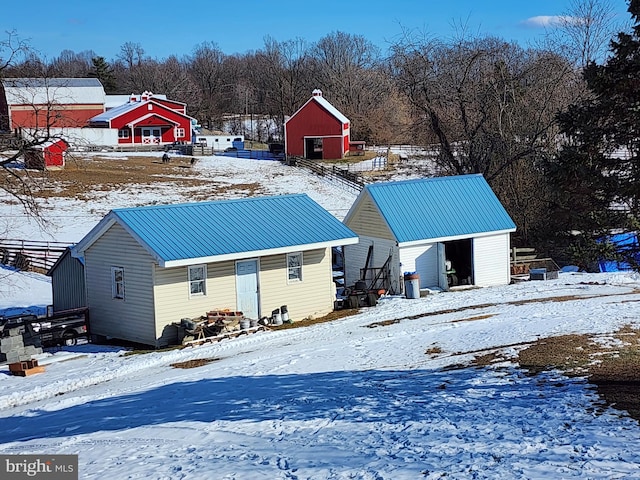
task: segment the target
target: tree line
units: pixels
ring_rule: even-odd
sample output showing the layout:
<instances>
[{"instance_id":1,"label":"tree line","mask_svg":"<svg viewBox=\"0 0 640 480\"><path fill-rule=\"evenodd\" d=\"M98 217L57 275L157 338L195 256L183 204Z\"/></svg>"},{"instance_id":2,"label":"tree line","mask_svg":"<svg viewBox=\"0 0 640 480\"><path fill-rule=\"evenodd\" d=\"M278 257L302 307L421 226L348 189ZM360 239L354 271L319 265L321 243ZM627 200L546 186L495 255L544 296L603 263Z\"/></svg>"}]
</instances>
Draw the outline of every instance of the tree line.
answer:
<instances>
[{"instance_id":1,"label":"tree line","mask_svg":"<svg viewBox=\"0 0 640 480\"><path fill-rule=\"evenodd\" d=\"M407 31L393 43L385 54L365 37L337 30L312 43L300 38L282 41L267 37L262 48L242 54L227 55L213 42L207 41L195 46L190 55L151 58L139 43L124 42L116 58L108 60L92 51L73 52L66 50L46 63L12 32L0 46L0 77L97 77L109 93L130 94L148 90L188 104L189 112L207 129L221 129L225 113L267 114L281 129L287 116L295 112L317 87L351 122L351 138L374 144L423 144L432 154L439 175L480 173L486 178L518 226L513 244L533 246L565 263L578 263L588 269L601 254L623 255L609 243L600 241L614 228L630 230L637 228L640 169L637 165L637 110L635 100L637 70L640 0L628 0L632 32L615 34L622 26L608 0L573 0L566 15L558 17L556 26L538 45L525 47L493 36L470 35L463 30L449 39L435 38L421 32ZM624 159L612 160L612 152L624 151ZM627 251L624 258L633 261L633 252Z\"/></svg>"}]
</instances>

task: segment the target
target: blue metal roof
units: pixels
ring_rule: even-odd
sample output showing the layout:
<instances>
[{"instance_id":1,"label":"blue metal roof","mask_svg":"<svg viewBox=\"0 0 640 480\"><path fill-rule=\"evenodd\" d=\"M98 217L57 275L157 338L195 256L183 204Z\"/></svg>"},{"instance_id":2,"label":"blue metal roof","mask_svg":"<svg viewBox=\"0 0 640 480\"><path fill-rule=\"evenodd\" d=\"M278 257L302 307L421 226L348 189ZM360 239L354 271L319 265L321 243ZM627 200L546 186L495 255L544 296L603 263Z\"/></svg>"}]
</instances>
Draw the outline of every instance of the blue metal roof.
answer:
<instances>
[{"instance_id":1,"label":"blue metal roof","mask_svg":"<svg viewBox=\"0 0 640 480\"><path fill-rule=\"evenodd\" d=\"M305 194L301 194L185 204L118 209L112 211L105 219L111 216L164 263L181 260L204 258L247 252L253 252L323 243L357 239L357 235Z\"/></svg>"},{"instance_id":2,"label":"blue metal roof","mask_svg":"<svg viewBox=\"0 0 640 480\"><path fill-rule=\"evenodd\" d=\"M431 239L470 235L495 231L515 230L516 226L482 175L466 175L370 184L365 186L365 190L371 197L399 243Z\"/></svg>"}]
</instances>

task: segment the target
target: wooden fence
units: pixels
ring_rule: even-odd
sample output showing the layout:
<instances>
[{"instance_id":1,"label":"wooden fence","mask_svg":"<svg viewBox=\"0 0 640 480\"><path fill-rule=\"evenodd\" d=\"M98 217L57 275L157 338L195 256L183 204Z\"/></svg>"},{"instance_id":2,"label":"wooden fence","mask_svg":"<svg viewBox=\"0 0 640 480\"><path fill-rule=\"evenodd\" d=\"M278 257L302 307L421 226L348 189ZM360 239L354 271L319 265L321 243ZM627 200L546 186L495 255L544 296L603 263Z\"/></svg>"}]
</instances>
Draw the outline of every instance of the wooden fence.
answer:
<instances>
[{"instance_id":1,"label":"wooden fence","mask_svg":"<svg viewBox=\"0 0 640 480\"><path fill-rule=\"evenodd\" d=\"M511 276L524 275L528 275L531 269L536 268L545 268L549 272L558 272L560 269L553 259L549 258L538 258L537 254L534 248L520 247L513 247L511 250Z\"/></svg>"},{"instance_id":2,"label":"wooden fence","mask_svg":"<svg viewBox=\"0 0 640 480\"><path fill-rule=\"evenodd\" d=\"M32 241L12 239L0 240L0 264L13 267L19 270L34 271L45 273L50 269L70 244L63 242L37 241Z\"/></svg>"},{"instance_id":3,"label":"wooden fence","mask_svg":"<svg viewBox=\"0 0 640 480\"><path fill-rule=\"evenodd\" d=\"M284 160L287 165L305 168L333 182L338 184L347 189L360 192L366 183L365 179L358 173L341 168L335 165L326 165L320 162L297 157L289 157Z\"/></svg>"}]
</instances>

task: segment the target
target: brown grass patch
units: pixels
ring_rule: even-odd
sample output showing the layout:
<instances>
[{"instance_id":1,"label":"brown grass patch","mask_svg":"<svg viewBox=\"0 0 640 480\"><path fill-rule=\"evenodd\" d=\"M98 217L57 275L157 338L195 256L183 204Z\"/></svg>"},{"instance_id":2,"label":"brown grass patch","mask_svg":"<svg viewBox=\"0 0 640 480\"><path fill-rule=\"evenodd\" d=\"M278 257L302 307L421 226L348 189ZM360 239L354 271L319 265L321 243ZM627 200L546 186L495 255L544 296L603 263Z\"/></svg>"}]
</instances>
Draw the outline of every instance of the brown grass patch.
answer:
<instances>
[{"instance_id":1,"label":"brown grass patch","mask_svg":"<svg viewBox=\"0 0 640 480\"><path fill-rule=\"evenodd\" d=\"M618 409L627 411L631 417L640 420L640 330L627 325L611 335L567 335L539 340L527 348L519 352L519 362L521 366L534 374L545 370L559 369L569 376L584 376L596 387L599 394L608 404Z\"/></svg>"},{"instance_id":2,"label":"brown grass patch","mask_svg":"<svg viewBox=\"0 0 640 480\"><path fill-rule=\"evenodd\" d=\"M490 318L495 316L495 314L486 314L484 315L480 315L472 317L456 320L454 320L450 323L455 323L472 321L476 321L485 319Z\"/></svg>"},{"instance_id":3,"label":"brown grass patch","mask_svg":"<svg viewBox=\"0 0 640 480\"><path fill-rule=\"evenodd\" d=\"M332 321L347 317L352 316L358 313L359 309L344 309L334 311L322 317L314 318L309 318L294 322L289 323L285 323L279 326L269 325L269 328L273 330L283 330L304 327L308 326Z\"/></svg>"},{"instance_id":4,"label":"brown grass patch","mask_svg":"<svg viewBox=\"0 0 640 480\"><path fill-rule=\"evenodd\" d=\"M220 360L219 358L205 358L201 359L194 359L182 362L178 362L176 363L170 364L171 367L183 369L187 369L199 367Z\"/></svg>"},{"instance_id":5,"label":"brown grass patch","mask_svg":"<svg viewBox=\"0 0 640 480\"><path fill-rule=\"evenodd\" d=\"M444 352L443 351L442 348L436 345L435 346L428 348L425 352L425 354L435 356L440 354Z\"/></svg>"},{"instance_id":6,"label":"brown grass patch","mask_svg":"<svg viewBox=\"0 0 640 480\"><path fill-rule=\"evenodd\" d=\"M29 176L38 187L34 194L41 198L70 198L80 200L95 199L96 193L123 190L136 184L153 188L165 183L184 191L185 200L193 201L208 200L229 191L241 191L250 196L261 192L262 186L258 183L233 184L202 178L197 168L192 168L190 164L191 157L173 157L171 163L163 164L159 158L151 157L127 156L127 158L105 157L98 156L83 158L78 153L72 159L68 159L64 169L39 172L35 171L15 171L20 175Z\"/></svg>"},{"instance_id":7,"label":"brown grass patch","mask_svg":"<svg viewBox=\"0 0 640 480\"><path fill-rule=\"evenodd\" d=\"M476 356L474 359L473 364L479 367L483 367L488 366L494 363L504 361L504 358L496 352L492 352L482 355Z\"/></svg>"},{"instance_id":8,"label":"brown grass patch","mask_svg":"<svg viewBox=\"0 0 640 480\"><path fill-rule=\"evenodd\" d=\"M387 320L376 322L366 325L367 328L375 328L385 326L387 326L400 323L401 319L389 319L391 320Z\"/></svg>"}]
</instances>

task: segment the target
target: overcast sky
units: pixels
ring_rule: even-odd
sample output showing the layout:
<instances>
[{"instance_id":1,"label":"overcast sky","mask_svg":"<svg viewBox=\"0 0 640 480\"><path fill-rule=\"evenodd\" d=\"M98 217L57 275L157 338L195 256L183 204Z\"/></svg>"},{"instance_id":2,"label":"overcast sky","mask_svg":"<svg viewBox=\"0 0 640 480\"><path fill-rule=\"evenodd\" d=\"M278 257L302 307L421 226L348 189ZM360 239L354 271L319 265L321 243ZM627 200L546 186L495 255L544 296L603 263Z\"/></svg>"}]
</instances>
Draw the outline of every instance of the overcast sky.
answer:
<instances>
[{"instance_id":1,"label":"overcast sky","mask_svg":"<svg viewBox=\"0 0 640 480\"><path fill-rule=\"evenodd\" d=\"M406 30L426 32L435 37L451 37L462 28L473 34L490 34L526 45L540 37L557 16L565 13L572 0L396 0L392 2L377 0L327 0L320 2L305 0L244 0L237 2L210 0L138 2L104 2L81 0L31 0L10 3L10 7L5 6L0 17L0 31L15 31L46 59L52 59L65 49L77 52L91 50L109 60L115 58L124 42L140 43L150 57L161 59L175 53L179 57L191 53L195 46L205 41L216 43L225 54L244 53L262 48L266 35L280 41L302 38L312 43L330 32L340 31L362 35L384 50ZM624 19L628 17L626 0L610 0L617 13Z\"/></svg>"}]
</instances>

